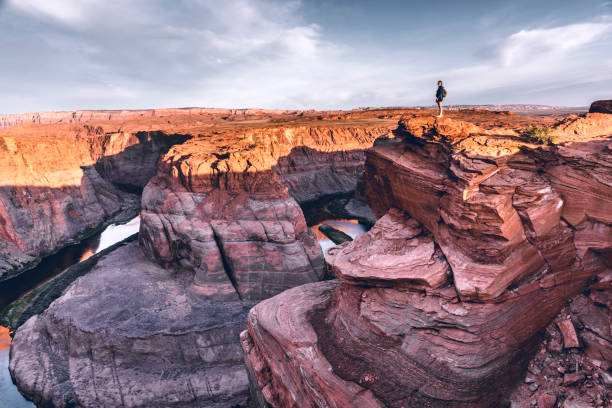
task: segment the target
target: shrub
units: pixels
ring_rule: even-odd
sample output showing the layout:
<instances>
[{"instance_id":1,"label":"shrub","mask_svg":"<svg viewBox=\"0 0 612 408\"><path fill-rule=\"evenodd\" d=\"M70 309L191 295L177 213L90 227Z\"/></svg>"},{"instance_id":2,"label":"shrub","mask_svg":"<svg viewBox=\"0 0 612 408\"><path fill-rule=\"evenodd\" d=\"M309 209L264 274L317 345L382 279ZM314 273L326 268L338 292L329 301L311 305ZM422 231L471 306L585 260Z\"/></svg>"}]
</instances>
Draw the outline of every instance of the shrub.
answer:
<instances>
[{"instance_id":1,"label":"shrub","mask_svg":"<svg viewBox=\"0 0 612 408\"><path fill-rule=\"evenodd\" d=\"M553 129L549 127L540 127L529 125L521 134L521 138L525 141L531 143L543 145L545 144L552 145L555 141L555 137L551 135Z\"/></svg>"}]
</instances>

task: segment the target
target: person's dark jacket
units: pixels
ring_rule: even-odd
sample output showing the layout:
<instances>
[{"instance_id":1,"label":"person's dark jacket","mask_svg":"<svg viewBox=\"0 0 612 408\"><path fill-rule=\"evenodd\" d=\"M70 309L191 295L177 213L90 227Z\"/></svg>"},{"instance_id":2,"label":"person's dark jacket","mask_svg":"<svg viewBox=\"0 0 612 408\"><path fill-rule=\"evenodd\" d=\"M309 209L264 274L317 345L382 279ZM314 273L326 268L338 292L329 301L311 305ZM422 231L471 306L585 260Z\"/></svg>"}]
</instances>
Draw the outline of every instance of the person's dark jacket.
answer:
<instances>
[{"instance_id":1,"label":"person's dark jacket","mask_svg":"<svg viewBox=\"0 0 612 408\"><path fill-rule=\"evenodd\" d=\"M442 101L444 97L444 88L443 86L439 86L436 93L436 100L438 101Z\"/></svg>"}]
</instances>

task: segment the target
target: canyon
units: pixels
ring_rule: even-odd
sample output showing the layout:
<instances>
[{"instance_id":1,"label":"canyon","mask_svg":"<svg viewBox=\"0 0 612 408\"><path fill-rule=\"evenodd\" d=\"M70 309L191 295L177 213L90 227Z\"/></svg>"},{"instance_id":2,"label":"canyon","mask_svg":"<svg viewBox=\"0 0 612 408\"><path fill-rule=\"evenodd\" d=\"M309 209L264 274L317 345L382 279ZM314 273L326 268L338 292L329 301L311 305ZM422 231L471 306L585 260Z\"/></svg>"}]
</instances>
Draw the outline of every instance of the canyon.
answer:
<instances>
[{"instance_id":1,"label":"canyon","mask_svg":"<svg viewBox=\"0 0 612 408\"><path fill-rule=\"evenodd\" d=\"M62 162L60 153L55 157L63 166L72 165L76 174L87 169L120 195L139 197L137 187L142 187L139 242L127 243L96 262L86 274L67 287L43 314L35 315L17 328L11 348L10 370L21 392L38 405L67 406L232 406L247 403L248 383L238 336L245 326L247 312L257 301L277 294L288 288L322 279L327 275L322 252L298 204L355 191L365 160L365 150L394 127L395 119L337 121L337 117L313 121L301 114L286 117L281 125L272 118L257 117L236 121L221 117L198 120L182 115L152 123L141 118L81 125L56 124L9 128L2 134L19 139L15 134L37 131L40 136L71 143L81 138L80 128L95 129L84 145L109 147L108 138L147 134L169 142L167 152L142 146L142 138L120 144L124 149L94 150L92 161ZM42 224L61 226L62 214L51 211L48 218L36 219ZM36 212L37 201L21 203L27 213ZM115 218L110 211L100 217L104 224ZM80 187L74 178L62 182ZM12 232L16 223L7 223L7 232ZM101 189L94 189L95 198L101 195ZM154 162L154 175L148 170Z\"/></svg>"},{"instance_id":2,"label":"canyon","mask_svg":"<svg viewBox=\"0 0 612 408\"><path fill-rule=\"evenodd\" d=\"M555 403L608 403L607 381L612 366L610 280L612 276L612 115L603 113L535 118L511 113L468 109L449 112L446 118L434 118L429 110L367 109L345 112L192 109L45 115L3 119L7 129L0 131L3 184L0 188L0 280L18 276L48 255L113 223L141 215L139 238L113 248L50 300L47 308L16 326L10 353L10 372L21 393L40 406L213 407L255 406L266 407L479 407L544 405L555 395ZM308 207L321 200L338 197L335 217L362 220L373 227L364 234L323 253L310 226L317 223ZM520 136L529 125L552 127L551 145L533 145ZM566 348L562 340L573 332L579 343Z\"/></svg>"}]
</instances>

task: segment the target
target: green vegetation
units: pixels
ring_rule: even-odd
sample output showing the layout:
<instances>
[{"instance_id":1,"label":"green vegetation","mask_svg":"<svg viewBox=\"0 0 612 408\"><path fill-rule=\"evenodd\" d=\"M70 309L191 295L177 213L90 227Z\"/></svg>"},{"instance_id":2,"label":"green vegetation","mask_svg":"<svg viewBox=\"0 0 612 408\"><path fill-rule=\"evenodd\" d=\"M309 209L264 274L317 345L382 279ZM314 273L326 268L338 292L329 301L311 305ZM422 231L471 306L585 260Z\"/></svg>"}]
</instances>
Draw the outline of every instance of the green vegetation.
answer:
<instances>
[{"instance_id":1,"label":"green vegetation","mask_svg":"<svg viewBox=\"0 0 612 408\"><path fill-rule=\"evenodd\" d=\"M555 143L555 137L551 135L553 129L549 127L540 127L529 125L521 134L521 138L525 141L531 143L543 145L551 145Z\"/></svg>"}]
</instances>

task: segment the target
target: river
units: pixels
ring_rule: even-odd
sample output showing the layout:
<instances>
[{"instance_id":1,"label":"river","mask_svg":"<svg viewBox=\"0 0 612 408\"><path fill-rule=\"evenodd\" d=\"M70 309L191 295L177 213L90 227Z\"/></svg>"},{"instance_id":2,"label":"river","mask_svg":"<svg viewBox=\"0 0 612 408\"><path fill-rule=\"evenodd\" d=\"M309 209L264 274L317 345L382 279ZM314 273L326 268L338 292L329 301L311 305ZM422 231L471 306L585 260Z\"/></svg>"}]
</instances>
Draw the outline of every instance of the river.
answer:
<instances>
[{"instance_id":1,"label":"river","mask_svg":"<svg viewBox=\"0 0 612 408\"><path fill-rule=\"evenodd\" d=\"M0 310L26 292L46 282L70 266L84 260L138 232L141 218L137 217L127 223L111 225L101 232L75 245L68 246L57 253L46 258L36 267L14 278L0 284ZM0 326L0 408L30 408L36 406L31 402L25 399L19 392L13 383L8 369L9 361L9 352L11 339L7 328Z\"/></svg>"},{"instance_id":2,"label":"river","mask_svg":"<svg viewBox=\"0 0 612 408\"><path fill-rule=\"evenodd\" d=\"M325 257L327 256L327 250L336 245L336 244L319 231L318 227L324 224L329 225L345 233L354 239L358 236L366 232L367 230L366 226L361 224L355 219L331 219L322 221L310 227L315 234Z\"/></svg>"},{"instance_id":3,"label":"river","mask_svg":"<svg viewBox=\"0 0 612 408\"><path fill-rule=\"evenodd\" d=\"M46 258L35 268L4 284L0 283L0 310L26 292L44 283L75 263L82 261L139 231L140 218L137 217L125 224L118 224L109 226L102 232L85 240L78 244L70 246L53 255ZM0 325L0 407L21 408L31 408L35 405L23 397L13 383L8 369L9 361L10 338L8 329ZM354 239L368 230L355 219L327 219L310 226L315 234L324 254L335 244L319 231L318 227L323 224L327 224L346 233Z\"/></svg>"}]
</instances>

